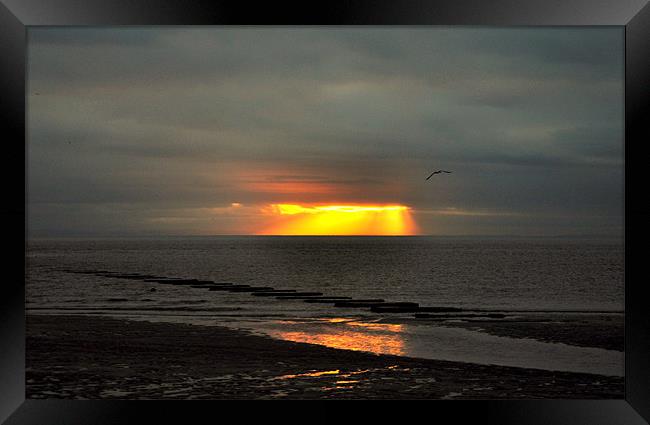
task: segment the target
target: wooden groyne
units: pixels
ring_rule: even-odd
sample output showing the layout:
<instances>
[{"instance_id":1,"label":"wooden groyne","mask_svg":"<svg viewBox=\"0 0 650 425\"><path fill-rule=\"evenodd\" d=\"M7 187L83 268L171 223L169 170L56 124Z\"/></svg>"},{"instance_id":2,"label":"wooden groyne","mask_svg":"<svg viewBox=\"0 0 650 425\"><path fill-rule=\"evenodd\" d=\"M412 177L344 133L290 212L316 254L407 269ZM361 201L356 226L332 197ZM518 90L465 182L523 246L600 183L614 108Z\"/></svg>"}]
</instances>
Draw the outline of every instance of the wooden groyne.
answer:
<instances>
[{"instance_id":1,"label":"wooden groyne","mask_svg":"<svg viewBox=\"0 0 650 425\"><path fill-rule=\"evenodd\" d=\"M79 270L63 269L59 271L70 273L91 275L113 279L121 279L139 281L149 284L155 284L183 286L193 290L206 289L211 292L248 293L253 296L266 298L278 301L301 301L311 304L329 304L336 308L359 309L380 314L413 314L413 318L440 320L474 318L483 319L504 319L508 315L501 313L472 310L468 311L457 307L439 306L421 306L416 302L401 301L393 302L378 298L355 299L349 296L341 295L329 295L314 291L302 291L295 289L279 289L269 286L257 286L191 278L161 276L149 274L130 273L100 270ZM148 287L147 291L155 291L155 287ZM111 302L123 299L113 298Z\"/></svg>"}]
</instances>

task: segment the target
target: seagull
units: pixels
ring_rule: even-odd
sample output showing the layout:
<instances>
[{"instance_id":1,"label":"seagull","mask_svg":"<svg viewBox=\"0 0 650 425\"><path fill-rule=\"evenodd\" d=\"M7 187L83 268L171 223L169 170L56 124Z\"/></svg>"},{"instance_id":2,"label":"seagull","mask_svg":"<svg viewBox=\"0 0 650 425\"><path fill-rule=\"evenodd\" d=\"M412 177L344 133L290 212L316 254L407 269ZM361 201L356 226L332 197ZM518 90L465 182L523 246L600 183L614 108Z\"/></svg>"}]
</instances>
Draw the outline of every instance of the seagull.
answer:
<instances>
[{"instance_id":1,"label":"seagull","mask_svg":"<svg viewBox=\"0 0 650 425\"><path fill-rule=\"evenodd\" d=\"M450 171L442 170L438 170L433 172L424 180L429 180L433 175L443 173L453 173Z\"/></svg>"}]
</instances>

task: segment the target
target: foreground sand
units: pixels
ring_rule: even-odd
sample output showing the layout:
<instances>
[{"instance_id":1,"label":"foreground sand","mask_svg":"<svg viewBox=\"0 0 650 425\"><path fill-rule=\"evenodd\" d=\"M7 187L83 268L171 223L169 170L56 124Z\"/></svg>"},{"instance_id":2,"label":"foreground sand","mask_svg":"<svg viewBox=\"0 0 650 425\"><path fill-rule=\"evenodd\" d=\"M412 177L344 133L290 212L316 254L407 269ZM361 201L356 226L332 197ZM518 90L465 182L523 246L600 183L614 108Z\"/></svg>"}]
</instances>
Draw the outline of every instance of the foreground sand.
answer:
<instances>
[{"instance_id":1,"label":"foreground sand","mask_svg":"<svg viewBox=\"0 0 650 425\"><path fill-rule=\"evenodd\" d=\"M404 398L408 399L425 398L623 398L623 378L583 374L418 359L372 354L276 340L226 328L132 321L91 316L53 316L27 315L27 397L32 398L221 399L254 398Z\"/></svg>"}]
</instances>

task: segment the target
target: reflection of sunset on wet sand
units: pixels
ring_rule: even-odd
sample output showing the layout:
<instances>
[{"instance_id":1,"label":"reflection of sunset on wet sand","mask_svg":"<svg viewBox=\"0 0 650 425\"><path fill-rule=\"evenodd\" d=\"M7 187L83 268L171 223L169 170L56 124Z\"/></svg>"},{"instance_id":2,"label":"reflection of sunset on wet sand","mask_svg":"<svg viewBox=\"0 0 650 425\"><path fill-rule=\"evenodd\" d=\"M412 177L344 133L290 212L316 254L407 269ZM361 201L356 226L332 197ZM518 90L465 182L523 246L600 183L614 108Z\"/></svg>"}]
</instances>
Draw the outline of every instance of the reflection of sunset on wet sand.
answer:
<instances>
[{"instance_id":1,"label":"reflection of sunset on wet sand","mask_svg":"<svg viewBox=\"0 0 650 425\"><path fill-rule=\"evenodd\" d=\"M366 385L374 379L373 374L391 372L408 372L410 368L400 368L396 365L392 365L387 367L351 370L352 371L333 370L321 370L323 371L314 370L304 373L290 374L279 376L271 379L271 381L278 381L300 379L307 379L316 378L316 382L321 391L351 390Z\"/></svg>"},{"instance_id":2,"label":"reflection of sunset on wet sand","mask_svg":"<svg viewBox=\"0 0 650 425\"><path fill-rule=\"evenodd\" d=\"M304 377L317 377L331 375L338 375L341 371L337 369L338 370L319 371L296 374L285 375L272 379L292 379Z\"/></svg>"},{"instance_id":3,"label":"reflection of sunset on wet sand","mask_svg":"<svg viewBox=\"0 0 650 425\"><path fill-rule=\"evenodd\" d=\"M341 323L341 327L316 328L308 332L302 331L281 331L272 333L274 337L290 341L322 345L333 348L371 352L377 354L405 355L405 344L401 334L404 325L393 324L371 323L352 321L345 321L345 319L328 319L328 323ZM363 332L349 327L359 327L368 330Z\"/></svg>"}]
</instances>

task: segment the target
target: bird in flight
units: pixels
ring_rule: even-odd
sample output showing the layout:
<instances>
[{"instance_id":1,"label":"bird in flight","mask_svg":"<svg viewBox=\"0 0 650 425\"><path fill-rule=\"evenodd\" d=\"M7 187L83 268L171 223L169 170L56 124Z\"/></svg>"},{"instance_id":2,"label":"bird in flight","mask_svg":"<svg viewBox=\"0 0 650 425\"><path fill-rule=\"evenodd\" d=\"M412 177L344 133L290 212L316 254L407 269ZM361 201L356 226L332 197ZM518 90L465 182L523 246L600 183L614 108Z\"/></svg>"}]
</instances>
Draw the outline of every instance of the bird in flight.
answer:
<instances>
[{"instance_id":1,"label":"bird in flight","mask_svg":"<svg viewBox=\"0 0 650 425\"><path fill-rule=\"evenodd\" d=\"M453 173L450 171L442 170L438 170L433 172L424 180L429 180L433 175L443 173Z\"/></svg>"}]
</instances>

